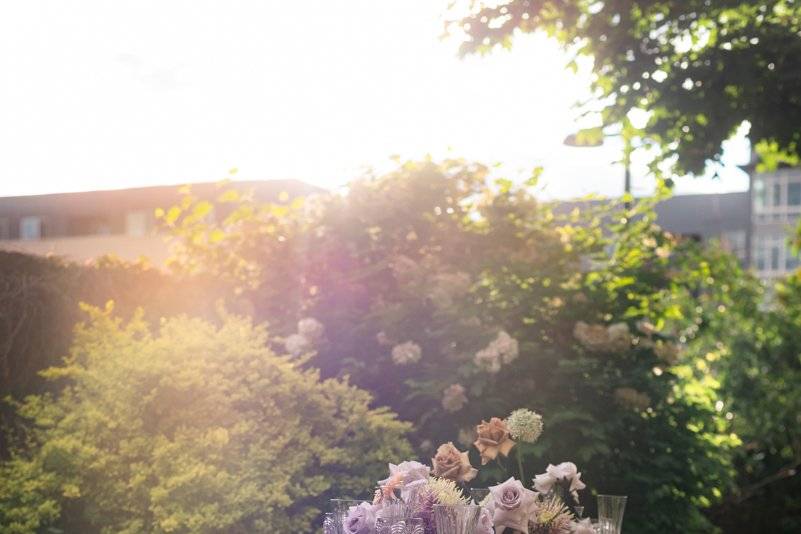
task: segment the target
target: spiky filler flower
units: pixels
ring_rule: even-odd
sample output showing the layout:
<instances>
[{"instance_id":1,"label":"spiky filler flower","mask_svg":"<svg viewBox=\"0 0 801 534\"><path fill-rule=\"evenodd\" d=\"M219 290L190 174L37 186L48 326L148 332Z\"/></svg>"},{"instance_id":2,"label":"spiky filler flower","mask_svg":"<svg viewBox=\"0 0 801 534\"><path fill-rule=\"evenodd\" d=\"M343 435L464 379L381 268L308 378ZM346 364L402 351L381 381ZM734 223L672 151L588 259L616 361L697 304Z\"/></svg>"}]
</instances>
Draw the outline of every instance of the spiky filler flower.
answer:
<instances>
[{"instance_id":1,"label":"spiky filler flower","mask_svg":"<svg viewBox=\"0 0 801 534\"><path fill-rule=\"evenodd\" d=\"M459 505L470 504L469 500L455 482L450 480L434 477L430 477L422 489L417 495L413 507L413 516L423 519L425 526L425 534L436 534L433 512L433 506L437 504L452 505Z\"/></svg>"},{"instance_id":2,"label":"spiky filler flower","mask_svg":"<svg viewBox=\"0 0 801 534\"><path fill-rule=\"evenodd\" d=\"M469 498L465 496L460 487L454 481L442 478L434 477L430 477L426 484L427 488L433 495L436 498L437 504L448 505L464 505L469 504Z\"/></svg>"},{"instance_id":3,"label":"spiky filler flower","mask_svg":"<svg viewBox=\"0 0 801 534\"><path fill-rule=\"evenodd\" d=\"M563 503L557 497L553 497L544 500L538 503L535 512L532 516L529 528L530 534L570 534L572 527L572 517L570 513Z\"/></svg>"},{"instance_id":4,"label":"spiky filler flower","mask_svg":"<svg viewBox=\"0 0 801 534\"><path fill-rule=\"evenodd\" d=\"M506 420L507 426L510 432L511 437L516 440L529 443L535 443L541 435L543 428L543 423L542 416L531 410L525 409L519 409L512 412Z\"/></svg>"}]
</instances>

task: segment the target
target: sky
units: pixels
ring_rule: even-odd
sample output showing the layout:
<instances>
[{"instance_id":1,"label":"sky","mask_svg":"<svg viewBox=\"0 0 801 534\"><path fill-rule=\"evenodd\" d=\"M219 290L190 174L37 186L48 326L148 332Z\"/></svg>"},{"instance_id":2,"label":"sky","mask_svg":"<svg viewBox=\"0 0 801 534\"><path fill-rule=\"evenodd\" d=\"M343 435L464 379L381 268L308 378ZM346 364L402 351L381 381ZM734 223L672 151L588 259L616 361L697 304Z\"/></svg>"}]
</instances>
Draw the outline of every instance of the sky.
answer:
<instances>
[{"instance_id":1,"label":"sky","mask_svg":"<svg viewBox=\"0 0 801 534\"><path fill-rule=\"evenodd\" d=\"M539 195L549 198L567 198L592 193L615 195L621 193L623 169L614 164L621 147L613 141L598 149L563 147L562 139L578 128L574 103L587 96L589 75L564 71L565 55L542 35L519 37L512 50L461 59L456 54L457 43L441 39L447 0L308 0L301 2L266 0L83 0L79 1L2 0L0 12L0 196L8 196L220 180L237 167L237 178L250 180L294 178L328 188L339 188L368 169L389 170L394 154L406 158L453 156L500 164L508 176L527 176L535 165L545 167ZM725 155L727 162L719 180L682 178L677 181L678 193L745 190L748 178L735 166L747 160L748 142L742 138L732 142ZM653 185L641 165L634 165L633 192L647 194Z\"/></svg>"}]
</instances>

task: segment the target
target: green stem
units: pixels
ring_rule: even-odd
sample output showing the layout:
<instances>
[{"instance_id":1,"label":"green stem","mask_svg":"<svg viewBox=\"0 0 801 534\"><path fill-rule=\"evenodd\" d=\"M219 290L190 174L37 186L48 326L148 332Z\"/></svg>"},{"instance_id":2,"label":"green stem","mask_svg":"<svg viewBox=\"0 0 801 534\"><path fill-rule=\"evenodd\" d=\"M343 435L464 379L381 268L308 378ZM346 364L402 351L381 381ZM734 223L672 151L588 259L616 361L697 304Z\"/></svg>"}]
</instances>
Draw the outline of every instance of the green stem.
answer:
<instances>
[{"instance_id":1,"label":"green stem","mask_svg":"<svg viewBox=\"0 0 801 534\"><path fill-rule=\"evenodd\" d=\"M522 459L522 455L519 444L516 448L516 454L521 483L526 484L525 474L524 471Z\"/></svg>"}]
</instances>

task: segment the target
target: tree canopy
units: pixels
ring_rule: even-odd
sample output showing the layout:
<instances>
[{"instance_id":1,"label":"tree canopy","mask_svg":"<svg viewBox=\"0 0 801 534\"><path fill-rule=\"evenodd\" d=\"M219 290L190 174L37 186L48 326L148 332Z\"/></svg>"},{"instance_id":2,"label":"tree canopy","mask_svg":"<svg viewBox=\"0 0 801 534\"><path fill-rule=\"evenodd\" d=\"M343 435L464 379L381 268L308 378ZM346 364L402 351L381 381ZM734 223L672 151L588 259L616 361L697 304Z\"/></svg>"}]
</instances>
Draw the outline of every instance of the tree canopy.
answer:
<instances>
[{"instance_id":1,"label":"tree canopy","mask_svg":"<svg viewBox=\"0 0 801 534\"><path fill-rule=\"evenodd\" d=\"M594 104L600 104L603 126L619 125L633 108L653 112L645 129L649 140L661 148L659 161L670 161L678 172L702 173L708 161L720 159L723 141L730 137L745 120L750 123L750 138L761 151L783 155L794 161L801 152L801 21L801 3L795 0L503 0L469 2L465 11L456 14L449 31L463 38L462 54L485 53L498 46L510 47L519 33L545 31L575 55L592 57Z\"/></svg>"}]
</instances>

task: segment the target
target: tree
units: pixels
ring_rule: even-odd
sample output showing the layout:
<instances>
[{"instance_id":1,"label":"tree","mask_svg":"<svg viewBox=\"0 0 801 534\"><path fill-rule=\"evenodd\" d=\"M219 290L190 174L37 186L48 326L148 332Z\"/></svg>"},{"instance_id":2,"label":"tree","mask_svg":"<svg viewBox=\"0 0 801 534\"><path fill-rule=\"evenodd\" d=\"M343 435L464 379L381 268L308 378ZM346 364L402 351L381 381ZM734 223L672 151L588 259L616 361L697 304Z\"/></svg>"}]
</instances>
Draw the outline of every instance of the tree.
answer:
<instances>
[{"instance_id":1,"label":"tree","mask_svg":"<svg viewBox=\"0 0 801 534\"><path fill-rule=\"evenodd\" d=\"M51 524L69 532L135 533L190 532L204 533L313 532L328 498L345 495L365 495L385 471L387 462L403 458L409 453L404 434L409 427L385 409L369 409L370 395L340 380L320 380L317 371L301 369L301 362L273 353L265 330L242 318L226 317L219 328L197 318L164 319L158 331L151 331L139 313L127 324L112 316L111 309L86 308L91 322L78 327L74 345L63 365L45 371L47 378L67 382L59 394L28 397L19 407L19 414L32 422L28 444L0 467L0 523L6 533L33 533Z\"/></svg>"},{"instance_id":2,"label":"tree","mask_svg":"<svg viewBox=\"0 0 801 534\"><path fill-rule=\"evenodd\" d=\"M471 2L451 26L451 32L463 37L462 54L485 53L497 46L510 47L516 34L542 30L561 42L573 55L592 57L594 104L601 106L603 126L619 125L633 108L653 112L645 130L649 139L661 148L661 159L672 161L678 172L701 173L708 160L719 160L722 144L745 120L750 123L750 139L763 151L775 154L768 160L775 162L779 153L795 162L801 151L801 21L801 4L795 0L647 0L505 0Z\"/></svg>"}]
</instances>

